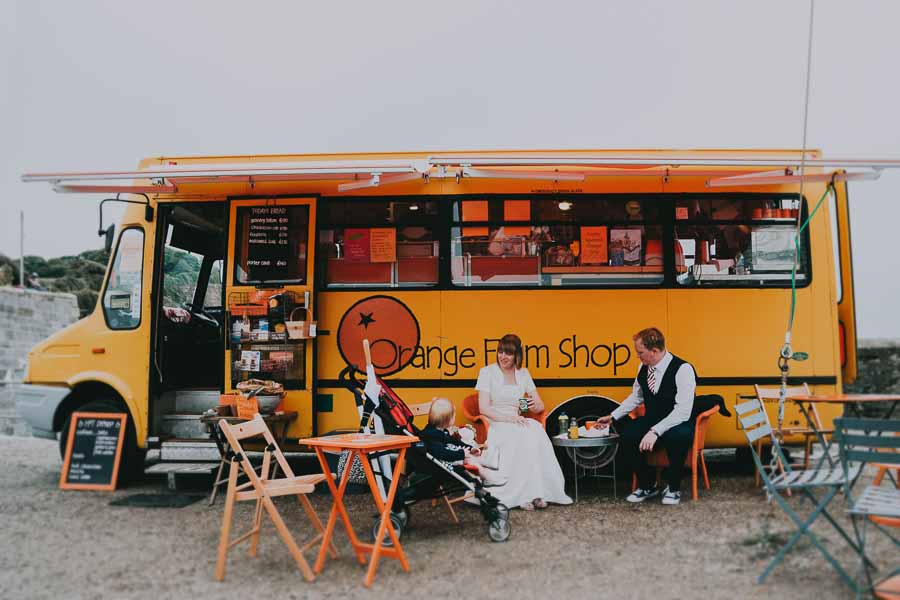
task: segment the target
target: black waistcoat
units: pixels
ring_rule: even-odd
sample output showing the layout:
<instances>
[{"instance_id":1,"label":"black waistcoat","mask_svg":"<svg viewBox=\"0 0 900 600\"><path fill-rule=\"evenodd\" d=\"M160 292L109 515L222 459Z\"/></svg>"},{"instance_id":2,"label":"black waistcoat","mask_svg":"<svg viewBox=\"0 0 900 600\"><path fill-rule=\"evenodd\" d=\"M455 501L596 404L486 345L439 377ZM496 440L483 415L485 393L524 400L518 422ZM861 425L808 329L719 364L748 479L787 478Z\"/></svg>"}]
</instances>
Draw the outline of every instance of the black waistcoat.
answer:
<instances>
[{"instance_id":1,"label":"black waistcoat","mask_svg":"<svg viewBox=\"0 0 900 600\"><path fill-rule=\"evenodd\" d=\"M676 375L679 368L687 362L673 354L669 364L658 387L656 394L651 393L648 383L648 368L645 364L639 371L638 380L642 393L647 416L656 423L670 414L674 407L677 390Z\"/></svg>"}]
</instances>

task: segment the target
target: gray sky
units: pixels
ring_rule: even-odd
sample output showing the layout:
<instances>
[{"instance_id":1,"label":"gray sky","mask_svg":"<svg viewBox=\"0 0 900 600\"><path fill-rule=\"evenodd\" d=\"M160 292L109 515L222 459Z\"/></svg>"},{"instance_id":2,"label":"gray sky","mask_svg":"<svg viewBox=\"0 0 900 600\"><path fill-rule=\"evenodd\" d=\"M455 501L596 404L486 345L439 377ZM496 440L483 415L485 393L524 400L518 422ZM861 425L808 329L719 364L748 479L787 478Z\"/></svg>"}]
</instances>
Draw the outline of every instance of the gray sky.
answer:
<instances>
[{"instance_id":1,"label":"gray sky","mask_svg":"<svg viewBox=\"0 0 900 600\"><path fill-rule=\"evenodd\" d=\"M26 254L56 256L98 247L96 196L56 195L44 184L21 184L18 177L24 171L134 168L140 158L152 155L520 148L800 147L809 5L804 1L562 2L253 2L56 2L0 1L0 53L4 78L0 90L0 253L18 257L18 212L26 210ZM900 2L819 0L816 5L808 142L833 157L900 158L900 87L895 76L900 49ZM900 218L900 171L876 181L851 184L852 215L858 321L861 337L899 337L900 254L889 246Z\"/></svg>"}]
</instances>

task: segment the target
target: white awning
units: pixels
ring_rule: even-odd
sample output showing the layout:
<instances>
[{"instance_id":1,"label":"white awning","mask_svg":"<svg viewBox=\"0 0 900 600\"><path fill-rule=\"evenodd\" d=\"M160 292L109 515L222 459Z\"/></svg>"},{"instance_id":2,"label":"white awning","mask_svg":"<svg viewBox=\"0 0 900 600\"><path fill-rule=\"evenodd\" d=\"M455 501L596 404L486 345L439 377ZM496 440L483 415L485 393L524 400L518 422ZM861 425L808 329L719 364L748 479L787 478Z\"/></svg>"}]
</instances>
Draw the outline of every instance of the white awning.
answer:
<instances>
[{"instance_id":1,"label":"white awning","mask_svg":"<svg viewBox=\"0 0 900 600\"><path fill-rule=\"evenodd\" d=\"M688 155L654 156L640 155L574 154L468 155L438 155L417 159L392 159L370 160L219 163L163 166L140 170L37 173L24 174L21 179L26 182L49 182L59 192L172 194L177 192L179 184L192 184L226 182L249 183L269 181L340 181L338 191L343 192L427 178L475 178L564 181L581 181L593 177L709 177L709 187L732 187L740 185L787 185L802 181L856 180L876 179L882 170L900 168L900 159L843 159L809 158L802 162L803 168L842 169L863 169L859 172L840 174L827 173L797 174L801 167L800 151L773 153ZM135 181L150 180L144 184Z\"/></svg>"}]
</instances>

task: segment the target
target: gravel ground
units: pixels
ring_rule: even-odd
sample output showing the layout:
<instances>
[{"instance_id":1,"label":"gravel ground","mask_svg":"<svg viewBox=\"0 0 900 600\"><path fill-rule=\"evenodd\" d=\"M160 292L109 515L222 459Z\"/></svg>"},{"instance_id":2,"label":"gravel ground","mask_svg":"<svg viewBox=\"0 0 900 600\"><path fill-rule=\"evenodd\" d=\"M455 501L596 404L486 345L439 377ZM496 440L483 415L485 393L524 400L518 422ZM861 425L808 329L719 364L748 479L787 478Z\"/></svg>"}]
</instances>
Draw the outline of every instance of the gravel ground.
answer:
<instances>
[{"instance_id":1,"label":"gravel ground","mask_svg":"<svg viewBox=\"0 0 900 600\"><path fill-rule=\"evenodd\" d=\"M812 546L805 542L759 587L754 579L780 544L763 544L760 539L782 539L791 531L786 519L753 488L752 478L723 463L712 468L712 490L702 494L699 502L684 501L680 507L665 507L655 502L636 506L612 500L606 488L584 490L577 505L527 513L515 510L511 515L512 537L504 545L490 542L478 511L460 508L461 526L452 525L442 507L415 504L404 544L412 570L405 574L395 560L383 560L371 590L363 588L364 569L354 561L343 533L335 535L342 558L326 563L325 571L314 583L305 583L270 523L264 525L259 556L251 560L240 546L230 553L226 581L219 584L213 577L223 502L209 509L203 500L180 509L109 506L110 500L141 492L165 492L165 479L154 479L113 493L60 491L58 487L60 465L55 442L19 437L0 437L0 523L0 598L101 597L132 598L394 598L398 595L443 598L543 598L548 596L671 599L699 595L704 598L846 598L852 595ZM360 530L368 528L374 511L367 495L348 496L348 509ZM278 499L282 514L299 539L309 538L304 516L285 499ZM815 528L848 567L858 566L835 533L820 519ZM880 535L869 538L876 562L882 563L899 558ZM329 506L329 495L321 491L311 498L324 520ZM251 503L242 503L236 514L245 524L251 519Z\"/></svg>"}]
</instances>

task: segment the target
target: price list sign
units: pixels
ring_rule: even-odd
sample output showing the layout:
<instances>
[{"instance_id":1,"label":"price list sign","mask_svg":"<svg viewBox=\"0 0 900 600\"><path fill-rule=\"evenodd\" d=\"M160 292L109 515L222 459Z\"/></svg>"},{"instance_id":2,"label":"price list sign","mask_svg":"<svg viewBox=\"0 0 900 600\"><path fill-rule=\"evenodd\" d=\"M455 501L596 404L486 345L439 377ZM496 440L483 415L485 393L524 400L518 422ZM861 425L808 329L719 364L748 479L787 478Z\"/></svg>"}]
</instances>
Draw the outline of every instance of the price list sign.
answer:
<instances>
[{"instance_id":1,"label":"price list sign","mask_svg":"<svg viewBox=\"0 0 900 600\"><path fill-rule=\"evenodd\" d=\"M60 489L93 490L115 490L118 470L127 421L127 415L123 413L84 413L75 412L71 417L65 454L60 483Z\"/></svg>"},{"instance_id":2,"label":"price list sign","mask_svg":"<svg viewBox=\"0 0 900 600\"><path fill-rule=\"evenodd\" d=\"M248 235L248 258L247 263L249 279L259 281L286 279L290 256L291 213L287 207L267 206L250 208Z\"/></svg>"}]
</instances>

